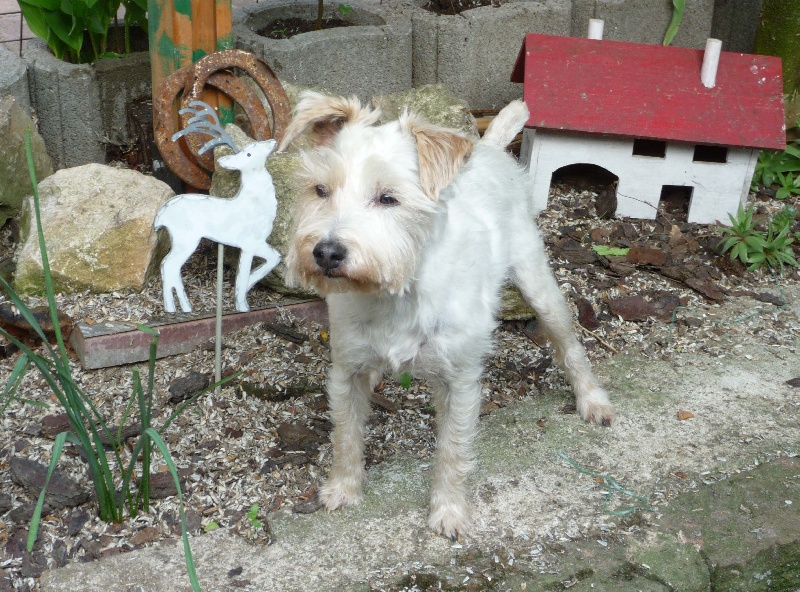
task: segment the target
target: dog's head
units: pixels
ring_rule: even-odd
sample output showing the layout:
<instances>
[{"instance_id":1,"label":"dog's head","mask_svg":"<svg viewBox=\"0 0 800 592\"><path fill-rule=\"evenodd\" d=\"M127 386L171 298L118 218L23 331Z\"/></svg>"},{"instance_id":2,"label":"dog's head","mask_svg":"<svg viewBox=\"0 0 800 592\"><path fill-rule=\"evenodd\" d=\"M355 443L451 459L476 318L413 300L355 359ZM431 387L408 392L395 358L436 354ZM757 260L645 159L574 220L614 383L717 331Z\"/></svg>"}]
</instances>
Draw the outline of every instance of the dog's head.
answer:
<instances>
[{"instance_id":1,"label":"dog's head","mask_svg":"<svg viewBox=\"0 0 800 592\"><path fill-rule=\"evenodd\" d=\"M279 148L283 150L293 139L307 130L312 148L304 152L300 176L302 195L295 212L295 231L286 258L288 281L314 287L322 293L349 291L401 293L409 287L424 247L432 231L440 193L455 177L471 153L473 141L457 132L433 126L412 115L404 114L396 121L378 124L379 112L362 106L356 98L348 99L305 92L297 106L294 117Z\"/></svg>"}]
</instances>

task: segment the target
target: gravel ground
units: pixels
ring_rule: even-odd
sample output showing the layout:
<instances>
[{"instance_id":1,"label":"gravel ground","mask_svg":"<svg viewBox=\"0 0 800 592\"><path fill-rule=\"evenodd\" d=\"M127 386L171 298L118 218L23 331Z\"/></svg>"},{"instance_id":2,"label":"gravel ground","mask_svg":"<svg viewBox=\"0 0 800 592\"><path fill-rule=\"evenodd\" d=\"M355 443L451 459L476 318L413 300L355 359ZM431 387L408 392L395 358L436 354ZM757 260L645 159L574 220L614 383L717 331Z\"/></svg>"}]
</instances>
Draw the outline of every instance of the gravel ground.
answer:
<instances>
[{"instance_id":1,"label":"gravel ground","mask_svg":"<svg viewBox=\"0 0 800 592\"><path fill-rule=\"evenodd\" d=\"M717 258L711 249L720 239L715 228L682 224L679 213L663 211L657 221L602 220L596 216L594 203L604 188L567 178L553 187L549 208L540 218L557 278L581 322L580 335L593 362L632 349L656 358L678 351L719 351L720 341L755 332L765 345L788 344L800 331L796 323L787 325L779 314L783 287L800 282L797 269L776 278L764 273L748 273ZM286 314L278 327L252 326L224 338L223 363L227 373L242 372L218 394L203 393L163 434L182 477L189 528L194 532L224 527L257 544L270 542L269 519L272 512L309 512L317 510L316 491L330 464L329 425L323 385L329 357L325 327L300 325ZM75 561L83 562L127 551L161 539L179 537L176 496L154 500L149 512L120 524L101 523L91 502L51 512L43 521L37 545L30 554L23 550L34 493L13 482L9 464L17 456L48 464L53 444L51 425L61 410L42 378L31 371L18 395L49 405L46 409L14 400L4 413L0 435L0 589L35 590L41 571ZM484 415L562 384L563 374L550 363L549 352L533 322L503 322L496 331L496 352L486 363ZM414 380L407 389L389 376L374 392L375 411L368 426L367 465L375 465L401 451L429 460L434 447L432 407L426 383ZM142 294L58 295L59 308L77 320L96 322L108 320L145 322L161 314L160 282L154 278ZM147 364L84 371L72 357L73 374L110 425L119 423L131 396L134 367L146 376ZM191 373L213 373L213 346L156 362L154 425L159 425L175 410L168 387ZM674 261L683 252L679 267L701 281L675 280L674 266L629 263L595 257L586 245L644 246L665 251ZM200 250L189 262L187 288L197 310L213 308L214 248ZM651 302L668 297L668 311L639 321L625 321L611 305L637 295ZM88 490L84 463L74 451L68 449L58 467ZM281 300L277 294L256 288L249 299L253 306ZM719 300L740 302L739 316L719 315ZM0 379L4 383L16 360L13 354L0 361ZM758 203L764 215L785 205L770 199ZM166 466L157 454L153 472L164 474ZM259 525L246 515L256 505ZM232 287L226 283L226 302L232 302ZM716 300L708 298L710 285L717 289ZM584 246L578 254L569 239ZM123 461L130 452L130 445L122 449Z\"/></svg>"}]
</instances>

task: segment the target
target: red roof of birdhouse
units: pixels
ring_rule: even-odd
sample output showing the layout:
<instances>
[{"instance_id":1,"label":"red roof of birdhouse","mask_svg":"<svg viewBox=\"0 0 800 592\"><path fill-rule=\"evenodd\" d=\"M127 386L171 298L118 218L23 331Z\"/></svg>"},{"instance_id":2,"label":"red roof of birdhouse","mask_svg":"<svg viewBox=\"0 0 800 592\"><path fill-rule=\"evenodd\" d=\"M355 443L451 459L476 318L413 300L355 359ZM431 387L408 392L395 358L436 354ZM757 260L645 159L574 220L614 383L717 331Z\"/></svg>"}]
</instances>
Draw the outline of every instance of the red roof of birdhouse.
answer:
<instances>
[{"instance_id":1,"label":"red roof of birdhouse","mask_svg":"<svg viewBox=\"0 0 800 592\"><path fill-rule=\"evenodd\" d=\"M785 122L780 58L725 52L721 52L715 86L707 89L700 79L703 50L604 40L596 40L536 34L527 34L510 79L524 84L524 97L531 113L528 123L529 127L729 146L780 149L785 147Z\"/></svg>"}]
</instances>

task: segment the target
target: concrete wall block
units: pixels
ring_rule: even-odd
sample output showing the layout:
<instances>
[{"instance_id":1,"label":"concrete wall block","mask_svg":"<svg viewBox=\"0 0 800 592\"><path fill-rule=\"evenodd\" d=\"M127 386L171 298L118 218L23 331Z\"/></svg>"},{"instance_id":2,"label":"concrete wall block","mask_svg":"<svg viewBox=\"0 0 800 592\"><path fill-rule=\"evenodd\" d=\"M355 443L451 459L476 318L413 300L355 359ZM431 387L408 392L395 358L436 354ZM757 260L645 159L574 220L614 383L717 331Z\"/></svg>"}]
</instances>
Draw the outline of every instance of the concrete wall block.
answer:
<instances>
[{"instance_id":1,"label":"concrete wall block","mask_svg":"<svg viewBox=\"0 0 800 592\"><path fill-rule=\"evenodd\" d=\"M22 107L29 113L31 108L27 68L25 62L16 54L0 46L0 99L8 95L14 96L18 105Z\"/></svg>"},{"instance_id":2,"label":"concrete wall block","mask_svg":"<svg viewBox=\"0 0 800 592\"><path fill-rule=\"evenodd\" d=\"M712 37L722 40L723 44L723 51L730 51L746 53L753 53L756 33L758 26L763 0L715 0L714 12L711 31Z\"/></svg>"},{"instance_id":3,"label":"concrete wall block","mask_svg":"<svg viewBox=\"0 0 800 592\"><path fill-rule=\"evenodd\" d=\"M39 130L57 169L71 167L92 162L103 162L105 153L100 141L103 134L101 120L97 115L100 111L99 89L94 70L89 65L68 63L55 58L44 43L38 40L30 40L23 52L23 58L27 64L32 105L38 118Z\"/></svg>"},{"instance_id":4,"label":"concrete wall block","mask_svg":"<svg viewBox=\"0 0 800 592\"><path fill-rule=\"evenodd\" d=\"M96 61L94 67L98 85L103 131L107 139L116 144L127 145L134 141L127 128L127 119L126 106L133 100L152 97L152 76L149 52L135 52L119 58Z\"/></svg>"},{"instance_id":5,"label":"concrete wall block","mask_svg":"<svg viewBox=\"0 0 800 592\"><path fill-rule=\"evenodd\" d=\"M663 38L671 20L673 5L671 0L572 0L572 36L583 37L587 35L589 19L598 18L604 21L604 39L656 44L663 44ZM672 45L681 47L704 48L707 39L711 34L711 25L714 12L714 0L687 0L684 17Z\"/></svg>"},{"instance_id":6,"label":"concrete wall block","mask_svg":"<svg viewBox=\"0 0 800 592\"><path fill-rule=\"evenodd\" d=\"M234 36L236 47L252 52L265 60L281 80L295 84L319 87L333 93L357 96L365 101L375 94L405 90L411 87L411 19L404 11L388 5L355 0L346 2L353 10L345 18L357 25L300 34L288 39L274 40L256 33L278 18L295 17L312 19L316 14L316 3L293 0L277 0L262 4L255 4L234 15Z\"/></svg>"},{"instance_id":7,"label":"concrete wall block","mask_svg":"<svg viewBox=\"0 0 800 592\"><path fill-rule=\"evenodd\" d=\"M151 80L149 52L137 52L118 58L103 59L93 64L72 64L56 59L41 40L31 40L23 52L23 58L27 66L32 105L39 119L39 129L57 169L72 167L90 163L105 163L107 143L128 144L132 142L126 127L126 104L135 99L151 96Z\"/></svg>"},{"instance_id":8,"label":"concrete wall block","mask_svg":"<svg viewBox=\"0 0 800 592\"><path fill-rule=\"evenodd\" d=\"M412 21L414 29L413 77L415 86L433 83L443 83L451 92L466 100L471 109L492 109L501 107L522 94L521 85L510 83L509 77L526 33L533 32L568 36L571 25L570 0L549 0L541 2L511 0L498 7L484 7L470 10L455 16L437 15L420 8L413 12Z\"/></svg>"}]
</instances>

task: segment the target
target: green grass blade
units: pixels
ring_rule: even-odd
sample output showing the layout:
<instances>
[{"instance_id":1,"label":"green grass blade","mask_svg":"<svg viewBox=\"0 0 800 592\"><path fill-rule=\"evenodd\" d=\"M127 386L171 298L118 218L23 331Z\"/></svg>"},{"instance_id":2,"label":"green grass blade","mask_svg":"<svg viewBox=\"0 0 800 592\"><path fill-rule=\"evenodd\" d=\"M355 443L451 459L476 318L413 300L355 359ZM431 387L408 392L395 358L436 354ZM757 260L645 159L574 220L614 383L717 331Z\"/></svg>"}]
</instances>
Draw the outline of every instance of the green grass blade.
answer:
<instances>
[{"instance_id":1,"label":"green grass blade","mask_svg":"<svg viewBox=\"0 0 800 592\"><path fill-rule=\"evenodd\" d=\"M41 253L46 295L50 309L51 320L62 361L68 366L68 361L66 349L58 320L51 274L42 225L38 188L38 183L36 175L32 150L31 135L31 129L26 130L25 141L25 148L29 174L32 185L34 209L38 239ZM81 40L83 34L81 30Z\"/></svg>"},{"instance_id":2,"label":"green grass blade","mask_svg":"<svg viewBox=\"0 0 800 592\"><path fill-rule=\"evenodd\" d=\"M0 413L4 412L10 402L15 398L15 394L30 364L28 356L23 352L18 358L12 371L7 381L2 394L0 394Z\"/></svg>"},{"instance_id":3,"label":"green grass blade","mask_svg":"<svg viewBox=\"0 0 800 592\"><path fill-rule=\"evenodd\" d=\"M56 466L60 459L65 442L69 436L69 432L62 432L56 436L54 443L51 460L48 469L44 485L40 494L32 517L27 540L27 549L29 552L33 549L38 533L41 518L41 514L45 499L46 491Z\"/></svg>"},{"instance_id":4,"label":"green grass blade","mask_svg":"<svg viewBox=\"0 0 800 592\"><path fill-rule=\"evenodd\" d=\"M200 588L189 543L183 506L183 497L180 484L180 480L175 466L172 460L166 445L158 433L153 428L149 428L145 433L156 445L164 458L172 476L178 492L179 500L179 510L182 529L182 536L186 565L192 588L194 592L199 592Z\"/></svg>"},{"instance_id":5,"label":"green grass blade","mask_svg":"<svg viewBox=\"0 0 800 592\"><path fill-rule=\"evenodd\" d=\"M670 45L678 31L680 25L683 19L685 8L685 0L673 0L673 11L671 21L668 27L663 41L663 45L666 46Z\"/></svg>"},{"instance_id":6,"label":"green grass blade","mask_svg":"<svg viewBox=\"0 0 800 592\"><path fill-rule=\"evenodd\" d=\"M22 300L4 278L0 277L0 287L2 287L12 304L17 308L19 312L25 320L31 327L55 360L57 357L56 352L50 345L40 325L34 316L32 311Z\"/></svg>"}]
</instances>

